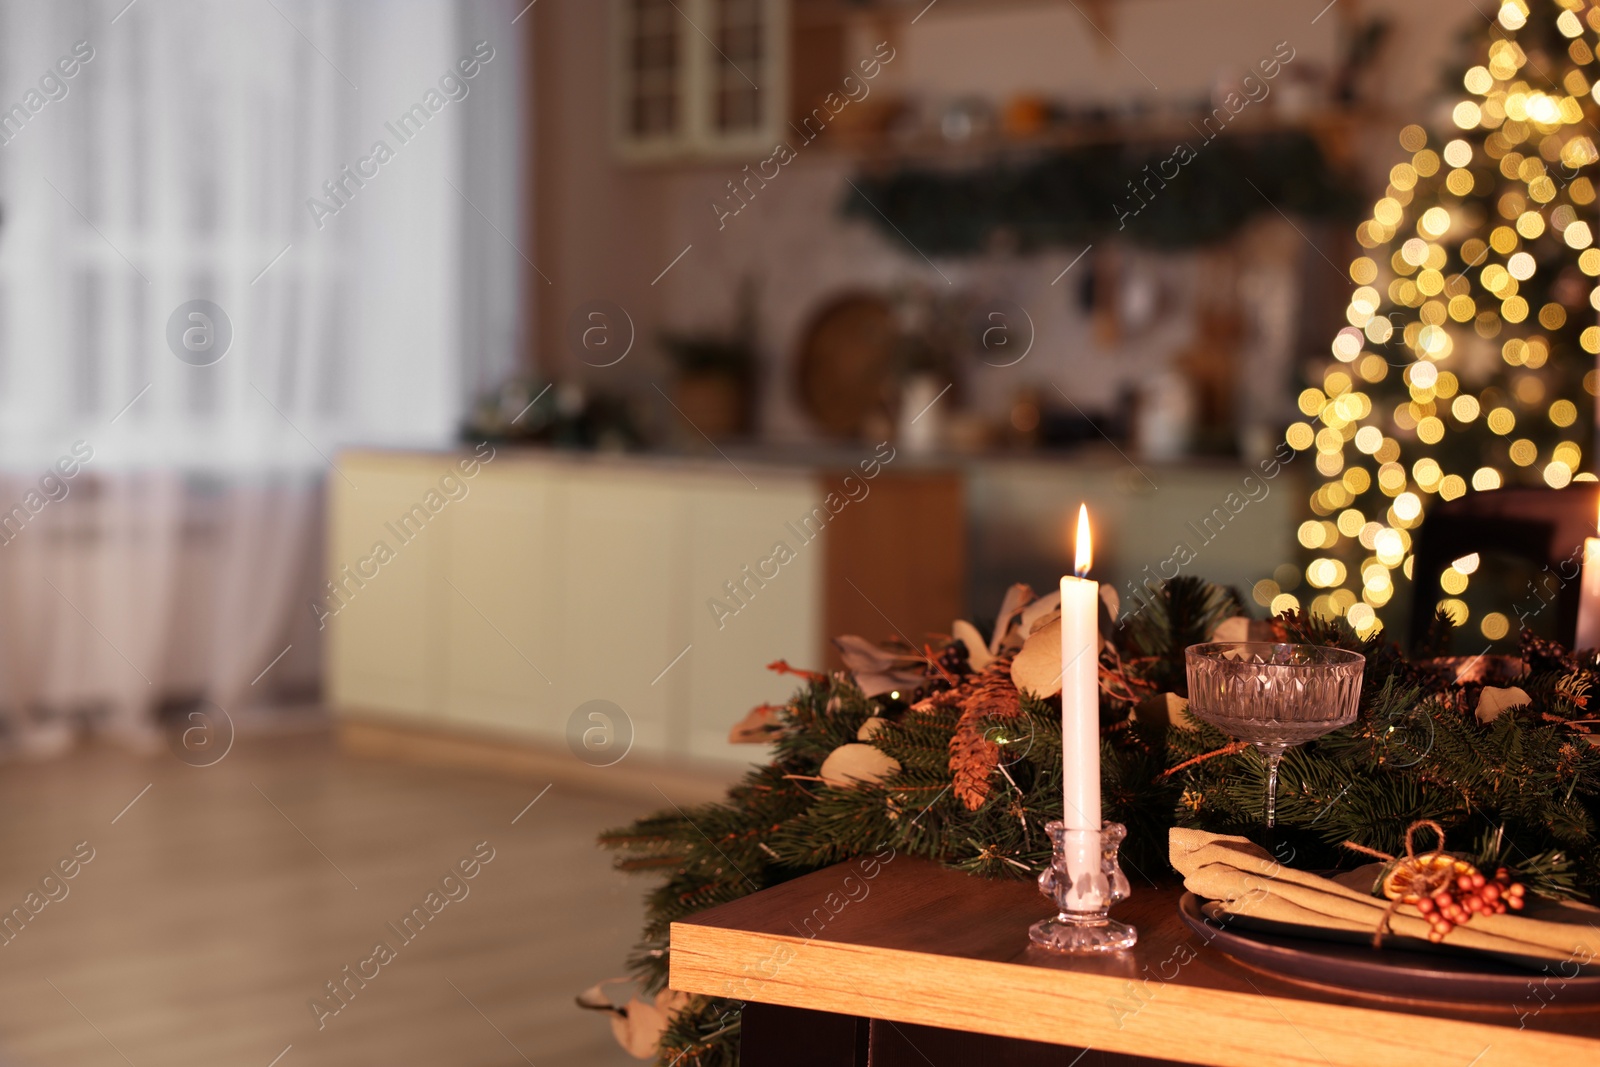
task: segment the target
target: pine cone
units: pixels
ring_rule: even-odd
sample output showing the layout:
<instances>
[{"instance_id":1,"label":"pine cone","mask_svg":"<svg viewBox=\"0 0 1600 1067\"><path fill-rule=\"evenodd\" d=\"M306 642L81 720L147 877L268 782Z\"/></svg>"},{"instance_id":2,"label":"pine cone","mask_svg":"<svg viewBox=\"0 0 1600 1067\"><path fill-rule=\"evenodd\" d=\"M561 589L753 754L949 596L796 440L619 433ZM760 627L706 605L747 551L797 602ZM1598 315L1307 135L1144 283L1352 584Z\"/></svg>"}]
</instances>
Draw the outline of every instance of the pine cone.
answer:
<instances>
[{"instance_id":1,"label":"pine cone","mask_svg":"<svg viewBox=\"0 0 1600 1067\"><path fill-rule=\"evenodd\" d=\"M998 718L1015 718L1021 714L1020 695L1010 677L1011 655L1002 655L951 693L959 695L963 712L950 742L950 768L953 778L953 791L969 810L976 810L987 800L992 788L991 777L999 764L1000 752L998 744L984 736L986 720Z\"/></svg>"},{"instance_id":2,"label":"pine cone","mask_svg":"<svg viewBox=\"0 0 1600 1067\"><path fill-rule=\"evenodd\" d=\"M1533 672L1551 671L1574 672L1579 668L1579 659L1576 653L1568 650L1558 642L1541 638L1525 628L1521 633L1521 656Z\"/></svg>"}]
</instances>

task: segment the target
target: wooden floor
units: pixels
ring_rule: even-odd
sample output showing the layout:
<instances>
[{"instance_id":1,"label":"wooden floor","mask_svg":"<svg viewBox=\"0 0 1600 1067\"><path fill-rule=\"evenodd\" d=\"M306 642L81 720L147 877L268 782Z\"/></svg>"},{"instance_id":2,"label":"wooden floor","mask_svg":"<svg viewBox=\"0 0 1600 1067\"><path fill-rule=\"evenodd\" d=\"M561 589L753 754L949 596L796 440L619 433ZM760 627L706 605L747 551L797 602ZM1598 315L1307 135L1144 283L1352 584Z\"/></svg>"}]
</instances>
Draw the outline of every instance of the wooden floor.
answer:
<instances>
[{"instance_id":1,"label":"wooden floor","mask_svg":"<svg viewBox=\"0 0 1600 1067\"><path fill-rule=\"evenodd\" d=\"M0 943L0 1062L7 1067L150 1067L428 1065L474 1067L632 1064L613 1042L606 1019L574 1009L572 996L595 980L616 975L639 928L644 882L615 873L593 842L597 831L635 816L648 805L554 787L526 811L544 784L361 760L339 753L325 734L239 740L224 760L208 768L193 768L168 755L144 758L111 751L86 751L55 762L0 766L0 914L18 906L79 842L88 842L95 856L9 943ZM461 900L446 905L408 945L389 929L483 840L495 851ZM397 953L321 1030L308 1002L345 968L365 960L382 939Z\"/></svg>"}]
</instances>

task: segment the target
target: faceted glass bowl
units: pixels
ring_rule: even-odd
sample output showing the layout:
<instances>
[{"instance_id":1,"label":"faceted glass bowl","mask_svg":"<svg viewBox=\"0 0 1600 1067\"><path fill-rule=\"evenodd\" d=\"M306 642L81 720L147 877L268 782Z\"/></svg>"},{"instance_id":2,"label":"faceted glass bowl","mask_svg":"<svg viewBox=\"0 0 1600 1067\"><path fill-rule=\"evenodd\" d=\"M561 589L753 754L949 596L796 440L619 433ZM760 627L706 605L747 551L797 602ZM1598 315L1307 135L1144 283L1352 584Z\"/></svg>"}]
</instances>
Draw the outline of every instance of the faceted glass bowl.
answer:
<instances>
[{"instance_id":1,"label":"faceted glass bowl","mask_svg":"<svg viewBox=\"0 0 1600 1067\"><path fill-rule=\"evenodd\" d=\"M1360 654L1325 646L1260 642L1213 642L1190 646L1185 652L1189 692L1189 710L1202 720L1261 751L1269 763L1267 826L1275 825L1275 795L1279 762L1286 750L1353 722L1357 715L1365 658Z\"/></svg>"}]
</instances>

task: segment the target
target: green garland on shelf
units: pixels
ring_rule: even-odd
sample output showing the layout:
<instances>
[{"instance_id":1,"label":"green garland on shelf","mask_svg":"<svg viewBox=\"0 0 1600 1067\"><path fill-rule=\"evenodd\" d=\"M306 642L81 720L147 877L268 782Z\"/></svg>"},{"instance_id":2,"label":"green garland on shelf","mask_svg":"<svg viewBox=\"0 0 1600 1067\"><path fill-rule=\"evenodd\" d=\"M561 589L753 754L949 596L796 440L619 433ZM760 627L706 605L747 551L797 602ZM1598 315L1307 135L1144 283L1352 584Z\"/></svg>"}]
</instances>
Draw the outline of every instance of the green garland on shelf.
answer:
<instances>
[{"instance_id":1,"label":"green garland on shelf","mask_svg":"<svg viewBox=\"0 0 1600 1067\"><path fill-rule=\"evenodd\" d=\"M670 923L837 862L891 848L987 877L1032 877L1050 861L1044 825L1063 810L1059 702L1017 692L1008 712L981 722L985 735L1010 742L976 809L961 799L952 768L962 705L912 709L884 697L867 698L849 671L813 676L773 718L774 760L751 771L722 802L653 816L601 836L622 870L663 872L667 879L648 895L644 937L629 962L634 975L650 993L667 985ZM1289 613L1272 622L1280 639L1350 648L1368 657L1358 721L1290 753L1281 767L1278 808L1280 834L1294 849L1297 867L1350 866L1346 841L1398 853L1407 825L1424 817L1443 824L1452 842L1473 842L1465 857L1486 869L1509 865L1536 892L1600 898L1600 850L1594 849L1600 806L1600 748L1590 742L1588 697L1597 676L1596 660L1525 635L1525 672L1515 682L1531 699L1483 724L1475 714L1482 684L1460 685L1426 661L1411 663L1392 645L1357 638L1347 625ZM1184 713L1175 721L1143 711L1184 690L1182 654L1187 645L1209 639L1223 620L1241 613L1233 591L1181 577L1114 629L1101 660L1103 795L1106 816L1129 826L1123 859L1134 881L1172 876L1166 861L1167 829L1181 825L1259 837L1266 765L1253 749L1234 751L1227 736ZM668 1024L659 1044L659 1063L695 1067L732 1067L738 1062L738 999L696 996ZM839 788L818 781L823 762L875 715L887 719L871 742L900 765L885 780Z\"/></svg>"},{"instance_id":2,"label":"green garland on shelf","mask_svg":"<svg viewBox=\"0 0 1600 1067\"><path fill-rule=\"evenodd\" d=\"M906 241L929 255L970 255L984 252L996 235L1008 235L1023 250L1086 243L1117 236L1154 248L1195 247L1229 238L1256 215L1282 213L1354 224L1360 213L1359 182L1329 162L1315 138L1301 131L1221 138L1210 144L1201 133L1175 146L1147 147L1095 145L1059 150L1022 163L999 163L966 171L908 165L885 174L860 174L841 197L841 212L879 227L887 239Z\"/></svg>"}]
</instances>

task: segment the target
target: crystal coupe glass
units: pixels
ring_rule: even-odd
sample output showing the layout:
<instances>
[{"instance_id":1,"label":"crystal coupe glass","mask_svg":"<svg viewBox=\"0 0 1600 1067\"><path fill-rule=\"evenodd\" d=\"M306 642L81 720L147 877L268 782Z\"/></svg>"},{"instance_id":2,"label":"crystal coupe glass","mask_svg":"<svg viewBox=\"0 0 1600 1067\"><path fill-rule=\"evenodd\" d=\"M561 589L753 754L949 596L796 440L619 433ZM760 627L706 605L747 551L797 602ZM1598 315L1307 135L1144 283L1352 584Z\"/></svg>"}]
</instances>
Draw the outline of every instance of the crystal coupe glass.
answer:
<instances>
[{"instance_id":1,"label":"crystal coupe glass","mask_svg":"<svg viewBox=\"0 0 1600 1067\"><path fill-rule=\"evenodd\" d=\"M1275 827L1275 804L1279 765L1286 750L1353 722L1357 714L1365 657L1359 654L1325 646L1259 642L1216 642L1193 645L1185 649L1190 709L1198 718L1257 748L1268 761L1266 826Z\"/></svg>"}]
</instances>

